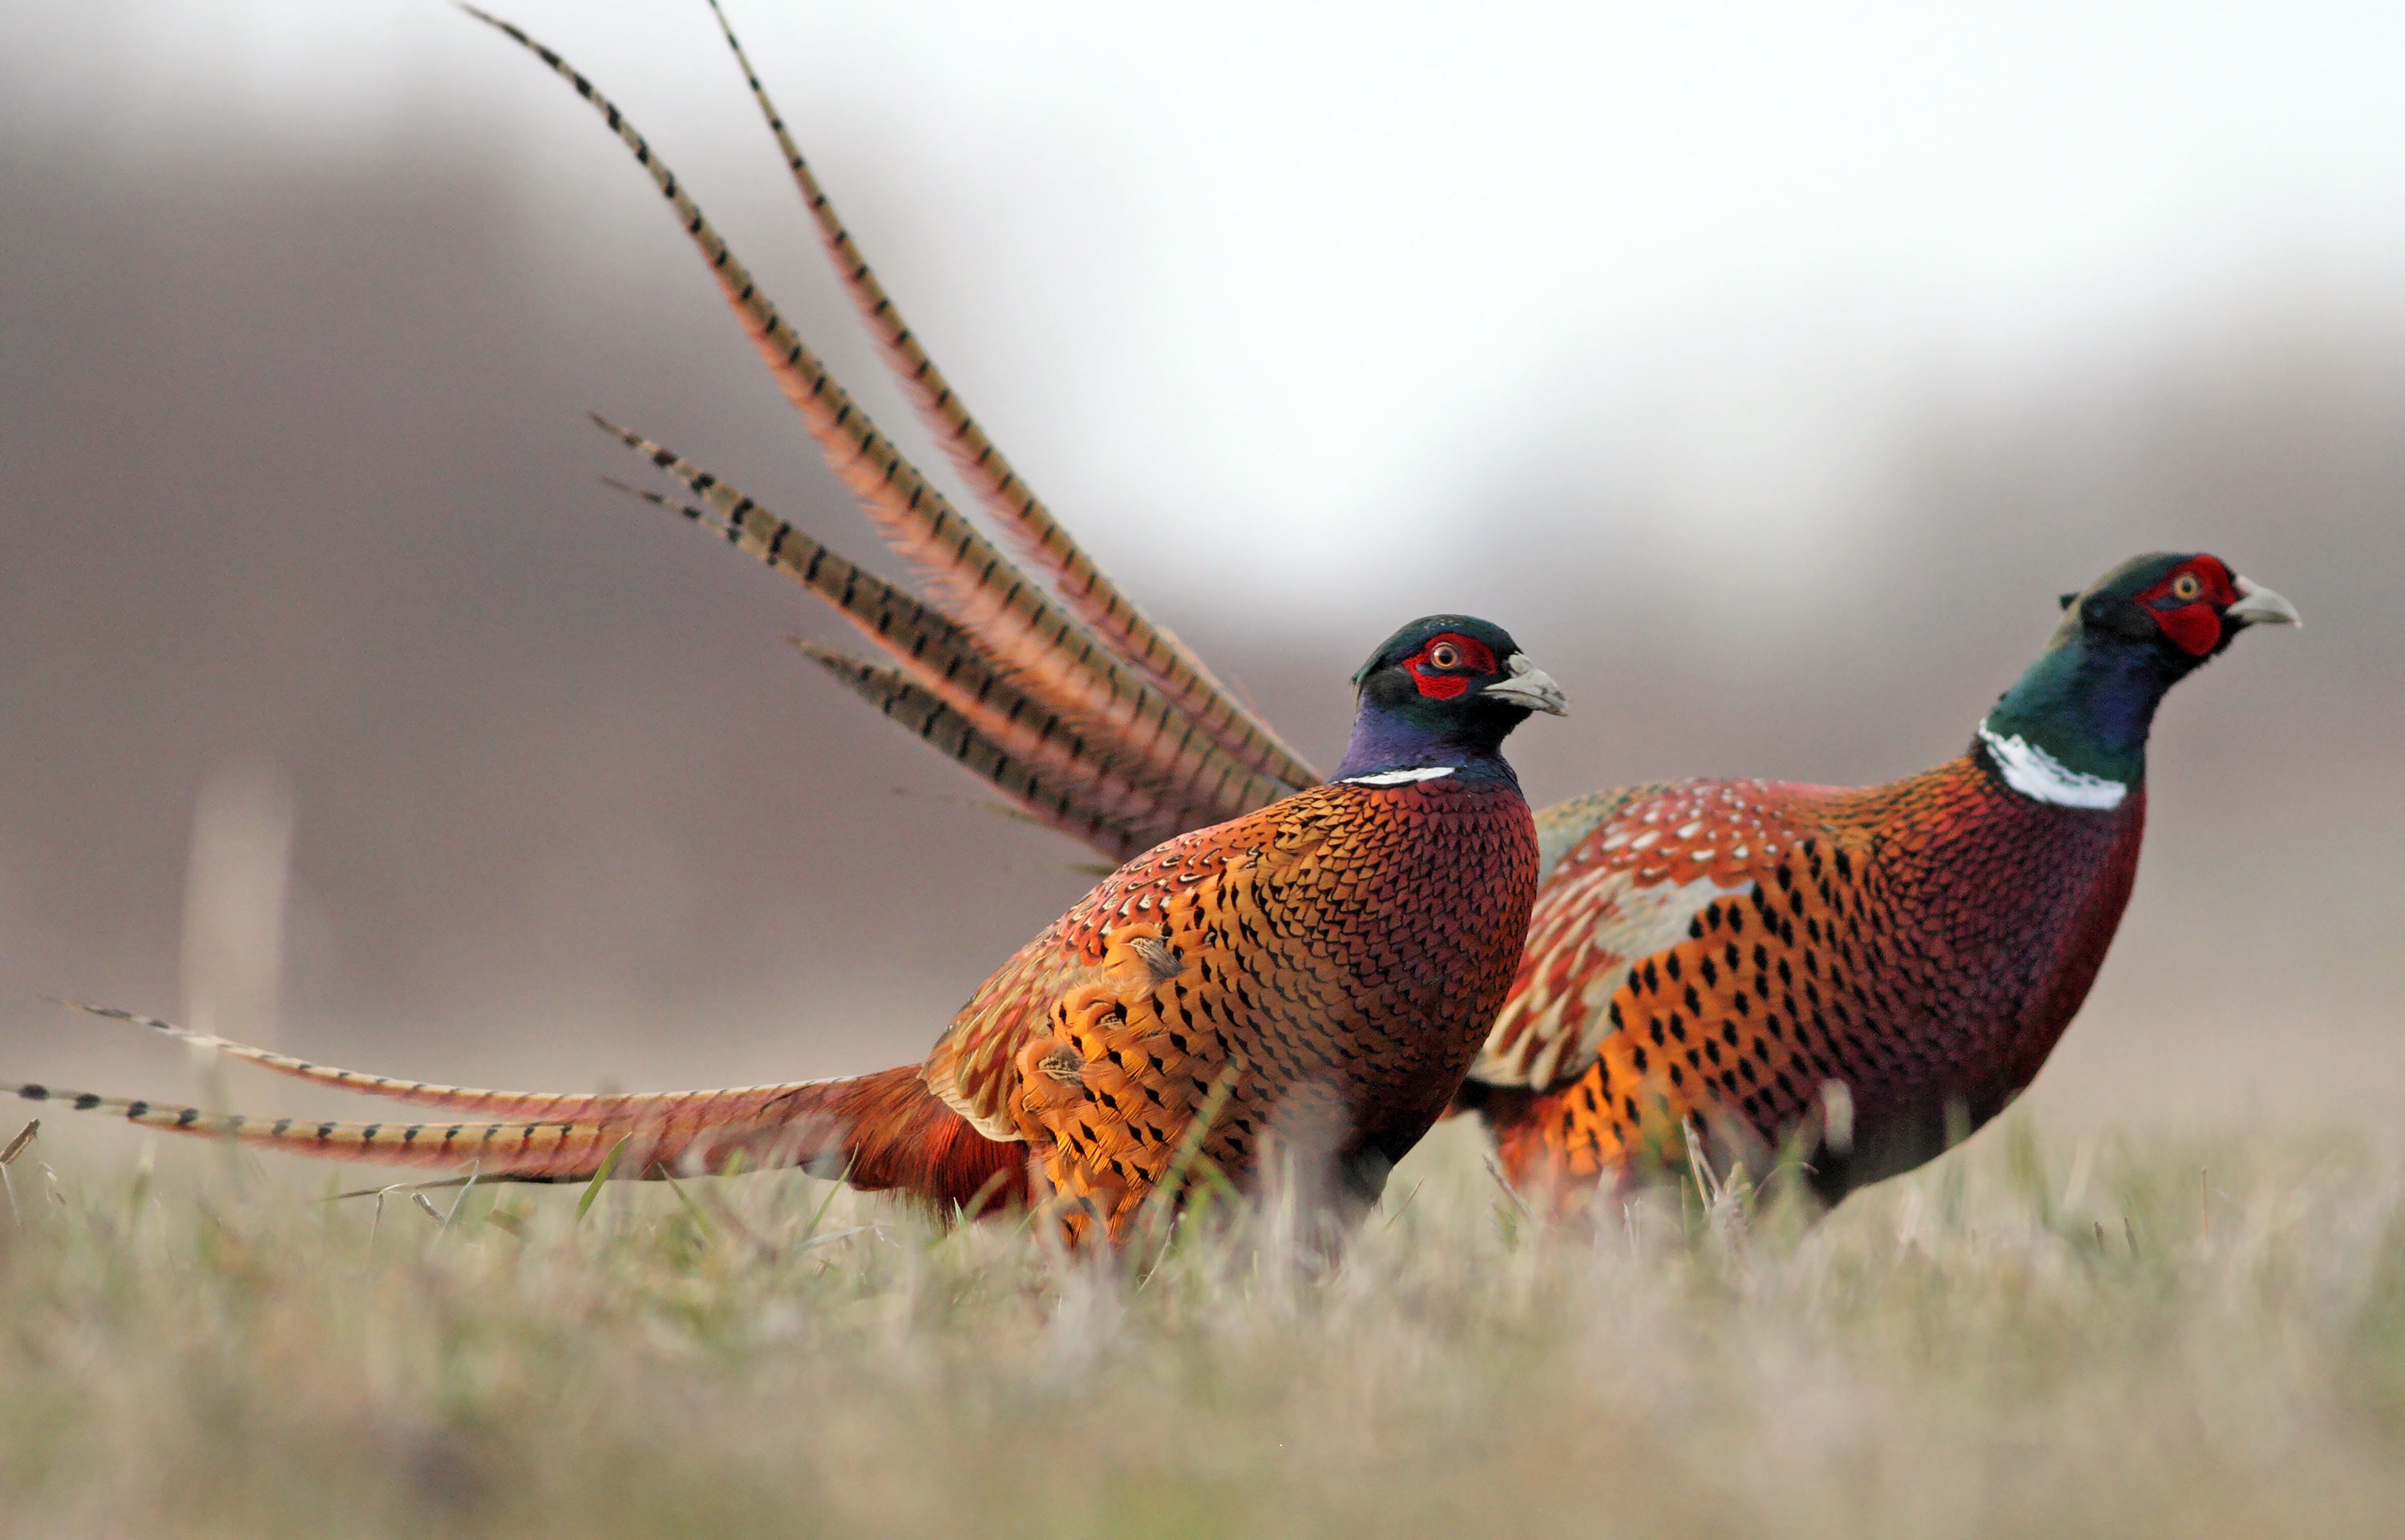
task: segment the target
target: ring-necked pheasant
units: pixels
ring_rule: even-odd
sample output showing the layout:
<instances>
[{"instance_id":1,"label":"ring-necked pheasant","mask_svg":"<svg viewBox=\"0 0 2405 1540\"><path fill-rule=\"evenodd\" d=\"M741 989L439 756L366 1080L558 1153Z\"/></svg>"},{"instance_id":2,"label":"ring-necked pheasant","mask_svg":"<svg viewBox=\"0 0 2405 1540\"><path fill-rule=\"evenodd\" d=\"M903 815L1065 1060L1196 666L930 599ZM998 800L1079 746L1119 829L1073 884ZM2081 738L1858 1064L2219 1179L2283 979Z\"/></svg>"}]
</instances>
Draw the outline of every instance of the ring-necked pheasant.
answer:
<instances>
[{"instance_id":1,"label":"ring-necked pheasant","mask_svg":"<svg viewBox=\"0 0 2405 1540\"><path fill-rule=\"evenodd\" d=\"M1443 1112L1491 1026L1518 957L1536 886L1536 832L1500 744L1533 712L1563 713L1565 697L1498 627L1461 615L1415 620L1385 642L1356 675L1359 708L1336 779L1228 822L1176 837L1118 869L993 974L961 1010L924 1063L853 1079L675 1095L521 1095L407 1083L322 1067L111 1011L284 1073L489 1123L351 1124L226 1116L35 1085L7 1087L21 1098L120 1113L138 1123L330 1157L535 1180L591 1178L623 1143L626 1175L798 1162L842 1169L855 1187L899 1190L943 1208L974 1209L1049 1188L1069 1231L1119 1237L1146 1197L1198 1154L1242 1185L1273 1141L1341 1215L1375 1200L1389 1168Z\"/></svg>"},{"instance_id":2,"label":"ring-necked pheasant","mask_svg":"<svg viewBox=\"0 0 2405 1540\"><path fill-rule=\"evenodd\" d=\"M1699 781L1596 793L1539 814L1544 884L1512 994L1461 1098L1492 1124L1512 1180L1574 1208L1597 1180L1624 1180L1636 1159L1677 1153L1690 1122L1731 1156L1801 1136L1815 1141L1815 1181L1828 1196L1924 1159L2026 1086L2086 995L2131 893L2143 819L2145 728L2163 692L2251 625L2295 622L2294 607L2208 555L2134 558L2066 601L2061 626L1960 758L1886 786L1849 790L1773 783ZM504 26L572 82L615 127L671 202L804 421L895 547L929 571L940 605L927 606L871 579L672 452L613 428L704 500L681 511L800 580L859 626L886 661L804 650L889 715L1000 788L1028 813L1116 857L1178 830L1291 793L1313 772L1100 572L985 437L864 261L735 40L726 34L843 281L917 411L1022 558L1016 563L975 534L829 383L646 145L592 87L551 53ZM1066 616L1041 608L1048 584Z\"/></svg>"},{"instance_id":3,"label":"ring-necked pheasant","mask_svg":"<svg viewBox=\"0 0 2405 1540\"><path fill-rule=\"evenodd\" d=\"M2162 691L2250 625L2294 621L2295 610L2208 556L2137 558L2067 603L2063 627L1959 759L1891 785L1852 791L1758 783L1689 782L1596 794L1538 814L1543 888L1510 1001L1461 1097L1493 1124L1513 1179L1573 1207L1595 1180L1621 1180L1689 1117L1735 1153L1801 1133L1818 1139L1816 1178L1829 1195L1926 1157L1958 1121L1967 1128L2028 1081L2085 994L2128 897L2142 819L2144 729ZM886 538L928 575L934 605L878 580L672 452L612 428L703 500L682 510L833 603L885 657L881 663L808 646L809 656L909 730L994 784L1025 812L1118 859L1171 835L1253 810L1315 782L1315 773L1102 573L986 438L879 285L727 32L837 271L923 420L1022 558L1015 563L973 529L875 428L780 318L672 175L592 84L513 28L493 21L560 73L607 119L670 202L786 396ZM921 1119L856 1174L890 1182L965 1158L929 1141L966 1137L902 1071L843 1091L849 1111ZM499 1099L474 1105L514 1115L566 1104Z\"/></svg>"},{"instance_id":4,"label":"ring-necked pheasant","mask_svg":"<svg viewBox=\"0 0 2405 1540\"><path fill-rule=\"evenodd\" d=\"M2295 608L2209 555L2146 555L2124 561L2064 604L2048 643L1982 720L1965 754L1920 773L1867 789L1710 780L1602 792L1540 813L1546 877L1513 992L1461 1099L1484 1113L1513 1182L1575 1208L1600 1180L1627 1180L1636 1163L1675 1159L1689 1119L1728 1157L1764 1167L1769 1148L1800 1137L1810 1143L1811 1183L1825 1199L1919 1165L2001 1110L2034 1076L2095 980L2135 880L2145 804L2145 747L2155 710L2171 686L2219 653L2248 625L2297 622Z\"/></svg>"}]
</instances>

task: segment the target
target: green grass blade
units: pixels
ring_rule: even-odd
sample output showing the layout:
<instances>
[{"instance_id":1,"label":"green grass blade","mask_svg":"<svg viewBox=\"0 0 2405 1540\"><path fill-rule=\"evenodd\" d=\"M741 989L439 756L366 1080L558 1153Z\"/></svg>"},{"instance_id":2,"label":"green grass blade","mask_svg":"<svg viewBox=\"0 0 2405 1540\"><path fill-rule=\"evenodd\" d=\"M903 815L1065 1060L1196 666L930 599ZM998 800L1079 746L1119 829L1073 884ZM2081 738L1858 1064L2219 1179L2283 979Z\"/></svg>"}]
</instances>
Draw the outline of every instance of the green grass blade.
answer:
<instances>
[{"instance_id":1,"label":"green grass blade","mask_svg":"<svg viewBox=\"0 0 2405 1540\"><path fill-rule=\"evenodd\" d=\"M631 1133L621 1137L609 1151L581 1196L576 1210L576 1222L581 1223L596 1201L604 1184L611 1177L627 1143L633 1137Z\"/></svg>"}]
</instances>

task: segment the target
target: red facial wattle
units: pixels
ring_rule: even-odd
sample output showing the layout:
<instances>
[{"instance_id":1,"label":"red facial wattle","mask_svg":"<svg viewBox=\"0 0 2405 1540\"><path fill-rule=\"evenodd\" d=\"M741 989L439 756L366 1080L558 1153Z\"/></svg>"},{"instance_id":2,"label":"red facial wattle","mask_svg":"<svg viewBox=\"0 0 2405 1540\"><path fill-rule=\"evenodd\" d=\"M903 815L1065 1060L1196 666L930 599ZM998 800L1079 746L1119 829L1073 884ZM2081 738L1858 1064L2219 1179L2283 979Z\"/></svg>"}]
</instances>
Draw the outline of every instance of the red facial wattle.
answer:
<instances>
[{"instance_id":1,"label":"red facial wattle","mask_svg":"<svg viewBox=\"0 0 2405 1540\"><path fill-rule=\"evenodd\" d=\"M2216 558L2201 555L2180 564L2136 598L2173 643L2191 656L2201 657L2211 654L2222 640L2223 627L2220 612L2241 599L2230 573Z\"/></svg>"},{"instance_id":2,"label":"red facial wattle","mask_svg":"<svg viewBox=\"0 0 2405 1540\"><path fill-rule=\"evenodd\" d=\"M1460 634L1444 632L1429 639L1420 652L1403 665L1422 698L1442 700L1456 699L1468 693L1478 678L1498 672L1492 651L1484 643Z\"/></svg>"}]
</instances>

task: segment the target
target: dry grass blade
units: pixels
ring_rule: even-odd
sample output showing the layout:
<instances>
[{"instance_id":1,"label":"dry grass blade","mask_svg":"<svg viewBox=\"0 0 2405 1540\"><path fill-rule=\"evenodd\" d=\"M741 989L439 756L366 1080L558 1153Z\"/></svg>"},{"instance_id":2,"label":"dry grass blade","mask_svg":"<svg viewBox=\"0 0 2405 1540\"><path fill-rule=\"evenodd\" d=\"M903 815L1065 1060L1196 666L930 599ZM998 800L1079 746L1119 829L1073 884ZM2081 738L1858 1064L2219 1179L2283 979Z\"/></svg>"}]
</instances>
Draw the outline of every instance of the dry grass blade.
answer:
<instances>
[{"instance_id":1,"label":"dry grass blade","mask_svg":"<svg viewBox=\"0 0 2405 1540\"><path fill-rule=\"evenodd\" d=\"M831 1182L827 1193L815 1211L795 1246L795 1250L807 1249L811 1243L827 1213L838 1196L842 1195L857 1157L847 1162L841 1173Z\"/></svg>"},{"instance_id":2,"label":"dry grass blade","mask_svg":"<svg viewBox=\"0 0 2405 1540\"><path fill-rule=\"evenodd\" d=\"M387 1184L374 1188L348 1190L329 1194L317 1200L326 1203L337 1203L356 1198L379 1196L397 1191L434 1191L470 1185L474 1179L470 1175L457 1178L434 1179L419 1181Z\"/></svg>"},{"instance_id":3,"label":"dry grass blade","mask_svg":"<svg viewBox=\"0 0 2405 1540\"><path fill-rule=\"evenodd\" d=\"M1199 1161L1207 1166L1202 1151L1248 1064L1243 1053L1231 1053L1229 1061L1216 1077L1180 1140L1161 1182L1146 1200L1139 1230L1140 1243L1136 1250L1158 1254L1174 1224Z\"/></svg>"},{"instance_id":4,"label":"dry grass blade","mask_svg":"<svg viewBox=\"0 0 2405 1540\"><path fill-rule=\"evenodd\" d=\"M460 1192L443 1217L443 1227L447 1229L457 1216L476 1184L481 1175L481 1164L471 1167L467 1176L459 1181Z\"/></svg>"},{"instance_id":5,"label":"dry grass blade","mask_svg":"<svg viewBox=\"0 0 2405 1540\"><path fill-rule=\"evenodd\" d=\"M33 1120L10 1140L4 1152L0 1151L0 1194L4 1192L10 1209L13 1222L21 1227L22 1218L13 1189L13 1180L8 1176L7 1168L33 1142L40 1127L39 1119Z\"/></svg>"},{"instance_id":6,"label":"dry grass blade","mask_svg":"<svg viewBox=\"0 0 2405 1540\"><path fill-rule=\"evenodd\" d=\"M1484 1168L1496 1186L1520 1217L1524 1219L1533 1218L1533 1211L1526 1198L1521 1195L1497 1160L1490 1154L1484 1157Z\"/></svg>"},{"instance_id":7,"label":"dry grass blade","mask_svg":"<svg viewBox=\"0 0 2405 1540\"><path fill-rule=\"evenodd\" d=\"M876 1224L861 1224L813 1236L796 1245L795 1250L806 1250L832 1244L857 1235L878 1232L881 1227Z\"/></svg>"}]
</instances>

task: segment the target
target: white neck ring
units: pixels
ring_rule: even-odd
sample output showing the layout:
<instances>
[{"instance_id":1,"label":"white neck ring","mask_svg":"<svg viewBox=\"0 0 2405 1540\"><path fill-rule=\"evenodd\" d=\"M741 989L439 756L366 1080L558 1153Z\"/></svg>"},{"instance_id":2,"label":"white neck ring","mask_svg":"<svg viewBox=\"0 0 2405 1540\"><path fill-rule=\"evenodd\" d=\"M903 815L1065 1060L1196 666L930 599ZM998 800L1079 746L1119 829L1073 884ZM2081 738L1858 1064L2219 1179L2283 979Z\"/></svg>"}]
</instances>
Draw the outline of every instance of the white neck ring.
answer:
<instances>
[{"instance_id":1,"label":"white neck ring","mask_svg":"<svg viewBox=\"0 0 2405 1540\"><path fill-rule=\"evenodd\" d=\"M2121 805L2130 788L2121 782L2070 770L2041 747L2018 736L2004 737L1992 731L1983 719L1977 729L1978 739L1988 749L2008 786L2032 798L2054 805L2092 810L2110 810Z\"/></svg>"},{"instance_id":2,"label":"white neck ring","mask_svg":"<svg viewBox=\"0 0 2405 1540\"><path fill-rule=\"evenodd\" d=\"M1421 767L1397 770L1345 778L1338 784L1375 786L1385 786L1435 780L1455 775L1457 767Z\"/></svg>"}]
</instances>

